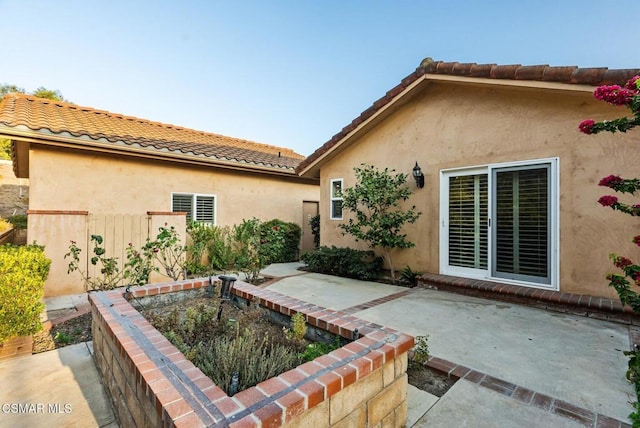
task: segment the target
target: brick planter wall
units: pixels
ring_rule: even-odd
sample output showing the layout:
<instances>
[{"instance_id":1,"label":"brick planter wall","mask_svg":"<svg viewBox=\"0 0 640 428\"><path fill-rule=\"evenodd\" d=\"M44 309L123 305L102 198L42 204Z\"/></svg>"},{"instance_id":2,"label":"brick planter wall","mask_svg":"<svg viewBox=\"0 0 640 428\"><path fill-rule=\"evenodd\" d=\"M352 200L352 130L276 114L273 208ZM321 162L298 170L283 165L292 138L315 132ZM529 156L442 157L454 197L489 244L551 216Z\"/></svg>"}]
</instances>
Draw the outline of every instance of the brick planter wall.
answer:
<instances>
[{"instance_id":1,"label":"brick planter wall","mask_svg":"<svg viewBox=\"0 0 640 428\"><path fill-rule=\"evenodd\" d=\"M27 355L31 355L33 350L33 340L32 336L20 336L8 340L4 342L0 342L0 360L10 358L22 356Z\"/></svg>"},{"instance_id":2,"label":"brick planter wall","mask_svg":"<svg viewBox=\"0 0 640 428\"><path fill-rule=\"evenodd\" d=\"M181 427L228 426L235 427L324 426L402 427L406 422L407 352L413 345L413 337L339 312L333 311L238 281L234 291L238 296L288 316L302 312L310 325L350 339L357 327L361 337L339 349L230 397L190 362L125 300L122 290L89 294L92 307L94 358L111 396L122 426ZM132 289L135 298L204 287L206 280L198 279Z\"/></svg>"}]
</instances>

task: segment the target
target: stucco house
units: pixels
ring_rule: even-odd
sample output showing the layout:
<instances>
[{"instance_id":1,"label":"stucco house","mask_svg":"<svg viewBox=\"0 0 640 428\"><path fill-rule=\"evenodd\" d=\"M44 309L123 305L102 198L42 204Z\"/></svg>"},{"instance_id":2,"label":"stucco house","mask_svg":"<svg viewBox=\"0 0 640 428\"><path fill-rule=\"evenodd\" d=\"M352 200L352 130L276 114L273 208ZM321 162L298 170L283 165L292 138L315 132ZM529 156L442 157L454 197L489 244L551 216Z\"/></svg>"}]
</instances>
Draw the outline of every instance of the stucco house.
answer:
<instances>
[{"instance_id":1,"label":"stucco house","mask_svg":"<svg viewBox=\"0 0 640 428\"><path fill-rule=\"evenodd\" d=\"M294 169L305 158L292 150L180 127L21 94L9 94L0 103L0 137L12 139L13 167L17 178L29 179L28 241L44 245L53 264L44 290L47 296L81 292L82 288L78 277L67 275L67 261L63 260L70 240L77 240L82 247L92 233L102 234L115 255L121 254L127 244L144 242L147 236L154 237L160 225L173 225L184 234L186 220L193 219L219 225L232 225L253 217L265 220L276 218L299 224L303 229L303 245L310 246L313 238L308 230L308 217L317 213L319 190L317 178L298 177Z\"/></svg>"},{"instance_id":2,"label":"stucco house","mask_svg":"<svg viewBox=\"0 0 640 428\"><path fill-rule=\"evenodd\" d=\"M605 120L629 113L593 98L594 87L604 84L626 84L640 69L613 70L594 68L476 64L434 61L427 57L420 66L296 167L301 177L320 180L321 245L364 247L343 234L338 225L348 217L341 209L341 189L355 185L353 168L364 163L408 174L414 192L409 202L422 213L418 221L404 229L417 246L394 253L395 268L408 266L433 278L482 280L533 290L544 290L614 298L615 291L607 287L606 274L614 269L607 256L613 252L634 257L639 249L629 241L637 234L637 224L629 217L601 207L596 200L610 190L596 186L601 178L610 174L636 178L640 161L640 133L585 135L578 131L578 125L583 119ZM417 162L425 179L421 189L411 176Z\"/></svg>"}]
</instances>

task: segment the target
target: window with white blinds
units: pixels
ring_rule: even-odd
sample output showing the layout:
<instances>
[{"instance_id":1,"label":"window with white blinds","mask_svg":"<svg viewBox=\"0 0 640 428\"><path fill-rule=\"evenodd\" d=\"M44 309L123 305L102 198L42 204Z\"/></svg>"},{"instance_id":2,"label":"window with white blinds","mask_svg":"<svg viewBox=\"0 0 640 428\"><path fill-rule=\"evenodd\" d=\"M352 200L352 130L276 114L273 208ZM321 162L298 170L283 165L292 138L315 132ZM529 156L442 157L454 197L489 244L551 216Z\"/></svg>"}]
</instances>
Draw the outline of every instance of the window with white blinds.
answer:
<instances>
[{"instance_id":1,"label":"window with white blinds","mask_svg":"<svg viewBox=\"0 0 640 428\"><path fill-rule=\"evenodd\" d=\"M527 163L501 164L458 171L447 171L442 174L442 198L441 271L446 274L485 278L500 278L555 287L557 282L558 209L557 196L557 159Z\"/></svg>"},{"instance_id":2,"label":"window with white blinds","mask_svg":"<svg viewBox=\"0 0 640 428\"><path fill-rule=\"evenodd\" d=\"M547 282L549 277L549 166L538 166L513 169L494 170L495 217L494 242L495 257L494 276L538 282Z\"/></svg>"},{"instance_id":3,"label":"window with white blinds","mask_svg":"<svg viewBox=\"0 0 640 428\"><path fill-rule=\"evenodd\" d=\"M480 269L487 269L487 262L488 241L487 234L488 208L487 191L487 177L485 173L480 175L472 175L454 176L449 178L449 264L461 267Z\"/></svg>"},{"instance_id":4,"label":"window with white blinds","mask_svg":"<svg viewBox=\"0 0 640 428\"><path fill-rule=\"evenodd\" d=\"M208 223L215 224L215 196L213 195L190 194L174 193L172 196L172 212L187 212L187 221L191 220Z\"/></svg>"},{"instance_id":5,"label":"window with white blinds","mask_svg":"<svg viewBox=\"0 0 640 428\"><path fill-rule=\"evenodd\" d=\"M342 206L343 200L342 195L343 179L332 179L330 182L330 218L333 220L342 220L343 216L342 211Z\"/></svg>"}]
</instances>

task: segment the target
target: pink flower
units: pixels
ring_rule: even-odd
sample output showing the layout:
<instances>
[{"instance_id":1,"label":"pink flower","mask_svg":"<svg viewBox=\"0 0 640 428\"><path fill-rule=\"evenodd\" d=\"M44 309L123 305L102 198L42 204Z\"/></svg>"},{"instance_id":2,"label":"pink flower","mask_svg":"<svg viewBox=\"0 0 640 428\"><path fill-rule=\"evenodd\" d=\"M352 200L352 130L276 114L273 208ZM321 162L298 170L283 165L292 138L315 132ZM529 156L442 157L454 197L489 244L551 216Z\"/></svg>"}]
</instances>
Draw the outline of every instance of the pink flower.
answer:
<instances>
[{"instance_id":1,"label":"pink flower","mask_svg":"<svg viewBox=\"0 0 640 428\"><path fill-rule=\"evenodd\" d=\"M598 185L600 186L613 188L623 182L623 179L618 176L610 175L601 179Z\"/></svg>"},{"instance_id":2,"label":"pink flower","mask_svg":"<svg viewBox=\"0 0 640 428\"><path fill-rule=\"evenodd\" d=\"M633 264L633 262L629 259L621 256L617 256L614 260L614 265L619 268L622 269Z\"/></svg>"},{"instance_id":3,"label":"pink flower","mask_svg":"<svg viewBox=\"0 0 640 428\"><path fill-rule=\"evenodd\" d=\"M640 76L635 76L632 78L626 83L625 88L626 88L633 91L639 91L640 89Z\"/></svg>"},{"instance_id":4,"label":"pink flower","mask_svg":"<svg viewBox=\"0 0 640 428\"><path fill-rule=\"evenodd\" d=\"M594 92L595 99L601 100L614 105L620 106L629 104L634 94L634 91L622 87L618 85L606 85L598 87Z\"/></svg>"},{"instance_id":5,"label":"pink flower","mask_svg":"<svg viewBox=\"0 0 640 428\"><path fill-rule=\"evenodd\" d=\"M583 121L579 124L579 128L580 132L587 134L587 135L592 134L594 125L595 125L595 121L590 119L588 119Z\"/></svg>"},{"instance_id":6,"label":"pink flower","mask_svg":"<svg viewBox=\"0 0 640 428\"><path fill-rule=\"evenodd\" d=\"M603 196L599 198L598 203L605 207L610 206L608 207L613 206L618 203L618 198L614 196L609 195L607 196Z\"/></svg>"}]
</instances>

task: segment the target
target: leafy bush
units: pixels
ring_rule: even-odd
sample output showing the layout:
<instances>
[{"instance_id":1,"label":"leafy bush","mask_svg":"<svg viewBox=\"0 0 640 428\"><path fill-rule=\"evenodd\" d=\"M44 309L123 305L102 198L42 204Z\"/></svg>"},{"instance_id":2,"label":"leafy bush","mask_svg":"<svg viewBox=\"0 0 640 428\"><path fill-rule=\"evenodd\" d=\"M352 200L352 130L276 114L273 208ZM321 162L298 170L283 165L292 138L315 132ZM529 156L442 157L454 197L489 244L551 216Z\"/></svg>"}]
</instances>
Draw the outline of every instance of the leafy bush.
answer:
<instances>
[{"instance_id":1,"label":"leafy bush","mask_svg":"<svg viewBox=\"0 0 640 428\"><path fill-rule=\"evenodd\" d=\"M311 227L311 232L313 236L314 248L319 248L320 244L320 214L316 214L318 215L312 217L309 221L309 223Z\"/></svg>"},{"instance_id":2,"label":"leafy bush","mask_svg":"<svg viewBox=\"0 0 640 428\"><path fill-rule=\"evenodd\" d=\"M298 255L301 236L302 231L299 225L295 223L285 222L278 219L274 219L262 224L261 229L261 236L263 239L273 231L277 235L282 235L282 238L278 237L276 241L280 244L272 251L270 263L279 263L292 262L298 260Z\"/></svg>"},{"instance_id":3,"label":"leafy bush","mask_svg":"<svg viewBox=\"0 0 640 428\"><path fill-rule=\"evenodd\" d=\"M302 257L302 261L306 263L312 271L322 273L364 280L370 280L379 278L382 269L383 261L381 257L376 257L373 251L366 251L347 248L330 247L322 246L319 249L305 253Z\"/></svg>"},{"instance_id":4,"label":"leafy bush","mask_svg":"<svg viewBox=\"0 0 640 428\"><path fill-rule=\"evenodd\" d=\"M226 272L235 270L236 255L234 247L234 239L233 230L227 226L214 226L212 229L213 237L207 246L208 256L213 270L218 271Z\"/></svg>"},{"instance_id":5,"label":"leafy bush","mask_svg":"<svg viewBox=\"0 0 640 428\"><path fill-rule=\"evenodd\" d=\"M16 215L8 217L7 220L9 223L13 224L13 227L18 230L22 230L27 229L27 215L23 214L21 215Z\"/></svg>"},{"instance_id":6,"label":"leafy bush","mask_svg":"<svg viewBox=\"0 0 640 428\"><path fill-rule=\"evenodd\" d=\"M268 335L259 337L255 331L245 328L244 333L235 338L223 337L217 337L208 343L200 342L196 349L193 362L197 366L220 387L228 394L248 388L286 371L296 367L299 363L298 355L292 352L290 348L277 344L270 343ZM231 387L233 373L238 373L238 386Z\"/></svg>"},{"instance_id":7,"label":"leafy bush","mask_svg":"<svg viewBox=\"0 0 640 428\"><path fill-rule=\"evenodd\" d=\"M239 225L234 226L233 234L236 258L236 266L239 271L245 274L246 279L250 282L254 282L258 279L260 271L274 260L275 260L278 254L281 254L285 239L283 234L279 233L279 229L276 225L273 228L263 227L263 223L257 218L253 218L249 220L245 220Z\"/></svg>"},{"instance_id":8,"label":"leafy bush","mask_svg":"<svg viewBox=\"0 0 640 428\"><path fill-rule=\"evenodd\" d=\"M189 273L198 274L210 273L211 269L211 263L209 251L208 249L210 245L219 234L217 226L212 225L200 222L190 221L187 226L188 241L187 250L187 257L186 266Z\"/></svg>"},{"instance_id":9,"label":"leafy bush","mask_svg":"<svg viewBox=\"0 0 640 428\"><path fill-rule=\"evenodd\" d=\"M13 227L11 223L8 221L1 218L0 219L0 233L2 233L8 230Z\"/></svg>"},{"instance_id":10,"label":"leafy bush","mask_svg":"<svg viewBox=\"0 0 640 428\"><path fill-rule=\"evenodd\" d=\"M33 244L25 246L4 245L0 247L0 342L13 337L30 335L42 329L40 315L44 307L41 301L44 293L44 283L48 275L51 261L44 256L44 247Z\"/></svg>"}]
</instances>

